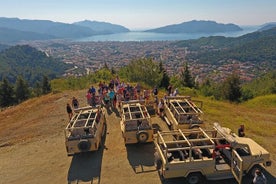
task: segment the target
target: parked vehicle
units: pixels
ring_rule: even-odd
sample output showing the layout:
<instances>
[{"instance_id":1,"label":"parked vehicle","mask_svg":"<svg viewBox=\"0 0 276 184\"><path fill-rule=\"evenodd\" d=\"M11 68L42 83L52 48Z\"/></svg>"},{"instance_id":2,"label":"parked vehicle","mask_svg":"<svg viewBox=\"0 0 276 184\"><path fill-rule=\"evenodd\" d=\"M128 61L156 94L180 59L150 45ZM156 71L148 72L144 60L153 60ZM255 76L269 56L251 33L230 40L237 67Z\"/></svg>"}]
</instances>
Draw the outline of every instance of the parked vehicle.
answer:
<instances>
[{"instance_id":1,"label":"parked vehicle","mask_svg":"<svg viewBox=\"0 0 276 184\"><path fill-rule=\"evenodd\" d=\"M105 132L106 125L105 110L99 106L95 107L87 106L89 107L78 108L80 109L75 110L76 113L70 121L67 126L65 130L65 143L68 156L74 155L74 154L83 152L94 151L98 150L101 144L101 142Z\"/></svg>"},{"instance_id":2,"label":"parked vehicle","mask_svg":"<svg viewBox=\"0 0 276 184\"><path fill-rule=\"evenodd\" d=\"M182 129L197 128L203 125L203 121L201 120L200 115L203 114L202 110L203 102L201 101L192 101L190 96L169 96L165 98L164 108L165 112L165 116L164 118L169 127L173 130L176 129ZM195 103L199 104L201 106L197 106Z\"/></svg>"},{"instance_id":3,"label":"parked vehicle","mask_svg":"<svg viewBox=\"0 0 276 184\"><path fill-rule=\"evenodd\" d=\"M222 127L217 123L215 123L212 130L204 130L201 128L196 129L174 130L163 132L158 132L155 144L156 148L155 159L156 166L160 174L164 178L186 177L188 184L195 184L202 183L205 178L209 180L215 180L231 178L235 178L239 184L243 183L242 182L243 175L254 173L257 168L260 168L260 163L267 167L271 165L270 155L268 151L251 139L246 137L239 137L228 128Z\"/></svg>"},{"instance_id":4,"label":"parked vehicle","mask_svg":"<svg viewBox=\"0 0 276 184\"><path fill-rule=\"evenodd\" d=\"M125 144L153 142L153 133L154 135L151 119L146 107L144 103L146 103L144 101L132 100L134 101L122 102L121 109L121 119L120 123L121 127L122 135L124 139Z\"/></svg>"}]
</instances>

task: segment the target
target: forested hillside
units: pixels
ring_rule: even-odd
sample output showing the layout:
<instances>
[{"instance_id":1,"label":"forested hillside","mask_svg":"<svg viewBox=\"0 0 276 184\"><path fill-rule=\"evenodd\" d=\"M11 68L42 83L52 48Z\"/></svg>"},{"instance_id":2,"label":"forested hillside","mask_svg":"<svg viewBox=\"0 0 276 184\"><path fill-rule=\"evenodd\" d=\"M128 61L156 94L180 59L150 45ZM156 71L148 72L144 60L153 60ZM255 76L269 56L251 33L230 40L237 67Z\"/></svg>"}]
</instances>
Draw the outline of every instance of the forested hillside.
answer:
<instances>
[{"instance_id":1,"label":"forested hillside","mask_svg":"<svg viewBox=\"0 0 276 184\"><path fill-rule=\"evenodd\" d=\"M51 79L55 78L62 75L66 69L70 68L70 65L67 65L62 62L58 61L57 60L47 56L44 52L39 51L36 49L26 45L21 46L17 46L11 47L7 49L0 52L0 81L4 78L8 79L9 82L14 83L19 75L28 82L30 86L34 85L37 81L41 81L44 75Z\"/></svg>"},{"instance_id":2,"label":"forested hillside","mask_svg":"<svg viewBox=\"0 0 276 184\"><path fill-rule=\"evenodd\" d=\"M183 47L187 47L189 51L194 51L187 55L187 60L191 61L196 59L198 62L215 64L219 62L230 60L237 60L243 62L248 61L256 63L266 63L270 65L274 68L276 67L276 32L276 28L272 28L261 32L256 32L248 34L235 38L230 38L219 36L203 38L195 40L182 41L178 43L178 46Z\"/></svg>"}]
</instances>

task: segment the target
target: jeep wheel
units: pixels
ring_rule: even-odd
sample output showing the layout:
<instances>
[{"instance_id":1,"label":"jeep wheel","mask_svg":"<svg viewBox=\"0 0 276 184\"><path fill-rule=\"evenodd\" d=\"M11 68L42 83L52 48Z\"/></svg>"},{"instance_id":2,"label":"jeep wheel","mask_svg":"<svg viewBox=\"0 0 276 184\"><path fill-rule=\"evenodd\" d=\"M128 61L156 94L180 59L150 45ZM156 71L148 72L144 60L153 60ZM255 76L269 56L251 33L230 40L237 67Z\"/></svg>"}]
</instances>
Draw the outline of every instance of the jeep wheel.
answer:
<instances>
[{"instance_id":1,"label":"jeep wheel","mask_svg":"<svg viewBox=\"0 0 276 184\"><path fill-rule=\"evenodd\" d=\"M202 184L204 181L204 179L201 173L190 173L187 177L186 179L189 184Z\"/></svg>"},{"instance_id":2,"label":"jeep wheel","mask_svg":"<svg viewBox=\"0 0 276 184\"><path fill-rule=\"evenodd\" d=\"M78 147L81 152L86 152L90 150L91 144L89 141L90 140L84 139L80 140L80 142L78 143Z\"/></svg>"},{"instance_id":3,"label":"jeep wheel","mask_svg":"<svg viewBox=\"0 0 276 184\"><path fill-rule=\"evenodd\" d=\"M138 135L136 136L139 143L144 143L148 140L149 136L150 135L146 132L144 131L140 131L136 134Z\"/></svg>"}]
</instances>

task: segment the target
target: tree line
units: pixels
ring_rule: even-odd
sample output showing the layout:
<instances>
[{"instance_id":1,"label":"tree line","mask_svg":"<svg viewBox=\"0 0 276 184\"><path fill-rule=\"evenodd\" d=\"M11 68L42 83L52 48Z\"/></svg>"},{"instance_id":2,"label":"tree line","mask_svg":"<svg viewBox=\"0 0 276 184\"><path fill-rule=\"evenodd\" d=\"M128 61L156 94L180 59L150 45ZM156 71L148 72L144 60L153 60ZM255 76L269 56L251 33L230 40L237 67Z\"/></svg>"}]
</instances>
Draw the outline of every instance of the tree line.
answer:
<instances>
[{"instance_id":1,"label":"tree line","mask_svg":"<svg viewBox=\"0 0 276 184\"><path fill-rule=\"evenodd\" d=\"M59 78L49 81L48 77L44 76L42 81L36 83L34 87L29 87L27 81L20 76L16 80L15 84L11 84L5 77L0 84L0 106L5 107L19 103L32 97L34 97L49 93L52 91L87 89L93 84L103 81L108 82L118 76L125 82L134 83L139 83L146 88L150 88L157 87L161 90L167 90L168 86L171 85L175 88L179 89L180 93L190 95L190 92L197 95L201 95L213 98L219 100L227 100L231 102L240 102L248 100L257 96L276 93L276 74L275 70L260 77L249 83L242 83L238 74L234 72L222 81L214 81L211 79L207 79L201 84L197 83L192 75L187 62L183 63L183 70L178 74L171 76L168 75L162 63L153 60L149 58L144 58L131 61L128 65L117 70L112 67L110 69L105 62L105 66L92 74L80 77Z\"/></svg>"},{"instance_id":2,"label":"tree line","mask_svg":"<svg viewBox=\"0 0 276 184\"><path fill-rule=\"evenodd\" d=\"M178 74L174 74L173 76L169 76L164 68L162 62L158 62L148 58L144 58L142 59L138 59L131 61L128 65L117 70L117 72L113 67L109 68L107 64L101 69L92 74L78 78L74 77L70 77L65 80L61 79L57 79L50 81L54 90L60 91L68 89L83 89L89 87L89 85L97 83L101 81L105 81L107 82L116 76L119 76L124 82L133 83L139 83L146 88L152 88L157 87L164 90L166 90L170 84L175 88L178 88L182 94L191 95L189 94L202 95L207 97L211 97L217 100L227 100L231 102L242 102L258 96L269 94L276 94L276 74L275 70L265 74L249 83L244 83L242 82L238 73L233 73L222 81L215 81L208 78L201 84L197 83L189 68L188 62L184 62L182 71Z\"/></svg>"},{"instance_id":3,"label":"tree line","mask_svg":"<svg viewBox=\"0 0 276 184\"><path fill-rule=\"evenodd\" d=\"M42 81L36 83L34 87L29 87L28 83L22 76L18 76L16 80L15 84L9 82L8 78L4 78L0 83L0 107L6 107L18 104L28 99L33 97L37 97L51 92L51 86L47 76L43 76L43 77Z\"/></svg>"}]
</instances>

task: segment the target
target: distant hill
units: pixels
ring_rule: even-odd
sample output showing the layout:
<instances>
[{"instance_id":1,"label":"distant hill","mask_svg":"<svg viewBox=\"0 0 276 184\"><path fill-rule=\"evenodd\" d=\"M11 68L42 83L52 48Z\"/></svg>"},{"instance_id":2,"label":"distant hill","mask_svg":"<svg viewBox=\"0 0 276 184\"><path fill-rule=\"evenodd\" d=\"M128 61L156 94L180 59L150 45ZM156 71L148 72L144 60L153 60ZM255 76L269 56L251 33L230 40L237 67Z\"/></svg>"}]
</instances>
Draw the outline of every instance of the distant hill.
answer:
<instances>
[{"instance_id":1,"label":"distant hill","mask_svg":"<svg viewBox=\"0 0 276 184\"><path fill-rule=\"evenodd\" d=\"M30 32L48 35L59 38L77 38L85 36L90 36L94 34L95 34L95 32L89 28L75 25L57 22L55 22L47 20L32 20L13 18L6 18L2 17L1 19L0 17L0 24L2 28L7 28L16 30L21 31Z\"/></svg>"},{"instance_id":2,"label":"distant hill","mask_svg":"<svg viewBox=\"0 0 276 184\"><path fill-rule=\"evenodd\" d=\"M270 29L276 27L276 22L270 22L272 23L267 23L262 26L261 27L258 31L262 31Z\"/></svg>"},{"instance_id":3,"label":"distant hill","mask_svg":"<svg viewBox=\"0 0 276 184\"><path fill-rule=\"evenodd\" d=\"M0 27L0 42L5 43L13 43L24 40L47 40L56 38L57 37L53 36L45 34L38 33L27 31L22 31L9 28L6 28Z\"/></svg>"},{"instance_id":4,"label":"distant hill","mask_svg":"<svg viewBox=\"0 0 276 184\"><path fill-rule=\"evenodd\" d=\"M73 24L85 27L87 27L93 30L102 34L105 34L120 33L128 32L131 31L123 26L109 23L105 22L101 22L95 21L84 20L84 21L77 22L73 23Z\"/></svg>"},{"instance_id":5,"label":"distant hill","mask_svg":"<svg viewBox=\"0 0 276 184\"><path fill-rule=\"evenodd\" d=\"M194 21L185 22L178 24L170 25L154 29L146 30L146 32L166 33L216 33L223 32L240 31L243 29L234 24L225 24L217 23L214 21L202 21L192 20Z\"/></svg>"},{"instance_id":6,"label":"distant hill","mask_svg":"<svg viewBox=\"0 0 276 184\"><path fill-rule=\"evenodd\" d=\"M275 54L276 46L276 27L271 29L263 31L262 32L258 31L234 38L229 38L221 36L216 36L206 37L195 40L191 40L181 41L177 43L178 46L183 47L187 47L191 51L197 51L188 55L187 59L193 60L196 59L200 62L205 63L212 63L214 64L220 61L231 59L238 60L242 62L249 61L257 63L265 62L269 63L275 70L276 66L276 52Z\"/></svg>"},{"instance_id":7,"label":"distant hill","mask_svg":"<svg viewBox=\"0 0 276 184\"><path fill-rule=\"evenodd\" d=\"M1 44L0 42L0 53L3 49L4 50L10 47L9 45Z\"/></svg>"},{"instance_id":8,"label":"distant hill","mask_svg":"<svg viewBox=\"0 0 276 184\"><path fill-rule=\"evenodd\" d=\"M47 20L30 20L26 19L10 18L0 17L0 43L12 43L17 42L23 40L38 40L57 39L78 38L87 37L95 35L108 34L125 32L129 32L129 29L119 25L104 22L90 21L86 20L86 21L77 22L73 24L68 24L59 22L55 22Z\"/></svg>"},{"instance_id":9,"label":"distant hill","mask_svg":"<svg viewBox=\"0 0 276 184\"><path fill-rule=\"evenodd\" d=\"M273 28L268 30L262 31L263 32L258 31L251 33L246 34L238 37L232 37L216 36L204 37L197 39L192 40L194 39L189 40L179 41L177 45L183 47L188 47L193 50L195 49L199 49L203 47L212 47L216 49L227 48L239 46L243 45L243 44L258 40L256 39L260 39L270 37L275 37L276 35L276 29L274 28Z\"/></svg>"},{"instance_id":10,"label":"distant hill","mask_svg":"<svg viewBox=\"0 0 276 184\"><path fill-rule=\"evenodd\" d=\"M18 46L14 46L6 49L0 52L0 81L2 81L3 77L6 77L10 82L14 83L18 75L21 75L27 82L28 80L29 85L34 85L37 81L41 81L44 74L50 79L55 78L64 74L65 70L70 68L71 66L47 56L44 52L39 51L32 47L25 45Z\"/></svg>"}]
</instances>

